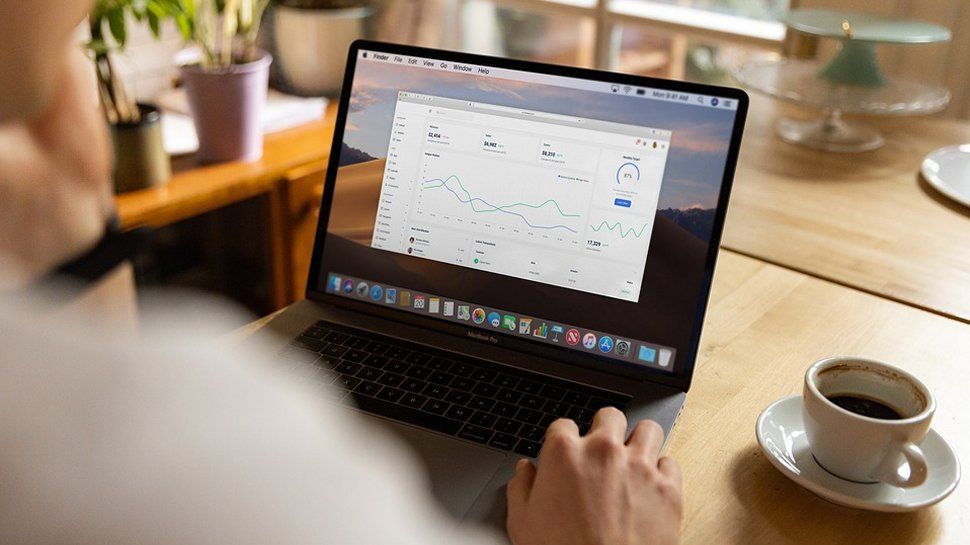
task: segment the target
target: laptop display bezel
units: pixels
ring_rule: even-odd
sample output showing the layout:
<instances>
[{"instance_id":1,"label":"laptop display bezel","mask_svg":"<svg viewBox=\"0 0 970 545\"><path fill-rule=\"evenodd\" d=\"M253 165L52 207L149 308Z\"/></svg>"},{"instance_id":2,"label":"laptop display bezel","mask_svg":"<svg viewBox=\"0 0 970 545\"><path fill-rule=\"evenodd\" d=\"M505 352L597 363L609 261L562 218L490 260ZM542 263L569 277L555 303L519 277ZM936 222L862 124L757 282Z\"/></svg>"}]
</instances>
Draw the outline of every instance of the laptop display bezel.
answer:
<instances>
[{"instance_id":1,"label":"laptop display bezel","mask_svg":"<svg viewBox=\"0 0 970 545\"><path fill-rule=\"evenodd\" d=\"M691 384L726 214L738 158L743 130L749 103L747 94L738 89L541 63L364 40L357 40L349 49L334 131L305 295L309 299L464 338L469 342L487 342L467 336L469 331L478 331L460 324L334 295L318 289L321 272L323 251L338 169L339 154L343 140L356 65L361 50L403 55L575 78L611 84L627 85L729 98L737 101L737 109L728 150L720 192L717 201L712 231L701 282L699 299L688 347L678 347L678 357L684 358L681 372L671 373L644 367L633 368L617 365L610 367L607 360L578 351L505 335L496 335L499 346L571 365L576 365L611 374L669 385L686 392ZM548 320L556 317L542 316Z\"/></svg>"}]
</instances>

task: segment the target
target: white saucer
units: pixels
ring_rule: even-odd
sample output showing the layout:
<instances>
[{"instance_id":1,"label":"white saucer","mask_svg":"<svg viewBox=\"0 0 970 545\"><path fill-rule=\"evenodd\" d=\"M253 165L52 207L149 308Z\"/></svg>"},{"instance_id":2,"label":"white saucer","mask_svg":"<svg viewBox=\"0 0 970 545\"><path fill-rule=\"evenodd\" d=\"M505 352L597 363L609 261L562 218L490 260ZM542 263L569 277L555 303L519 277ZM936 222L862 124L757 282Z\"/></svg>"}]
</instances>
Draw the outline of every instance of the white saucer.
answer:
<instances>
[{"instance_id":1,"label":"white saucer","mask_svg":"<svg viewBox=\"0 0 970 545\"><path fill-rule=\"evenodd\" d=\"M801 406L801 396L792 396L775 402L763 411L758 420L756 430L758 441L770 462L786 476L815 494L834 503L850 507L875 511L892 512L912 511L932 505L946 498L956 487L960 478L960 468L955 453L939 434L931 430L920 446L928 460L929 472L927 482L917 487L905 489L882 483L866 484L847 481L830 474L817 463L809 450L802 419Z\"/></svg>"},{"instance_id":2,"label":"white saucer","mask_svg":"<svg viewBox=\"0 0 970 545\"><path fill-rule=\"evenodd\" d=\"M940 192L946 196L970 208L970 144L946 147L935 150L926 156L921 167L921 173L924 179Z\"/></svg>"}]
</instances>

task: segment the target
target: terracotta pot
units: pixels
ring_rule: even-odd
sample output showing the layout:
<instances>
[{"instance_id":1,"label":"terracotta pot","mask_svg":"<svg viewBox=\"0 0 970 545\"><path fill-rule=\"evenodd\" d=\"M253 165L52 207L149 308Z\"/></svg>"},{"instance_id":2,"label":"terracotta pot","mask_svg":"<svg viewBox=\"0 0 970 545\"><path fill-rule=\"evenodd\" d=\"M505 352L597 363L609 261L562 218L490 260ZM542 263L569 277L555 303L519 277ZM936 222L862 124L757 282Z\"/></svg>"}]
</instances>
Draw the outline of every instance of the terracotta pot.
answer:
<instances>
[{"instance_id":1,"label":"terracotta pot","mask_svg":"<svg viewBox=\"0 0 970 545\"><path fill-rule=\"evenodd\" d=\"M236 160L251 161L262 157L263 143L262 117L265 107L270 65L273 57L261 50L259 59L249 63L235 64L225 68L207 69L199 65L181 66L181 76L185 86L190 109L199 140L199 160L205 163Z\"/></svg>"}]
</instances>

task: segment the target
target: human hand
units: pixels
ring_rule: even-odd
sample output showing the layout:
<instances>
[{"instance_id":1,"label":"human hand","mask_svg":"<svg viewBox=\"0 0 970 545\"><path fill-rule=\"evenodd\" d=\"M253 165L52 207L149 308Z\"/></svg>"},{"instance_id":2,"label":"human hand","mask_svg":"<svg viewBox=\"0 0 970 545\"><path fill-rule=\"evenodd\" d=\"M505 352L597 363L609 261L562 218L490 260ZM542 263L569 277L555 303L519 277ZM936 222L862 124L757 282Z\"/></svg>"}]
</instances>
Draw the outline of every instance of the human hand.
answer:
<instances>
[{"instance_id":1,"label":"human hand","mask_svg":"<svg viewBox=\"0 0 970 545\"><path fill-rule=\"evenodd\" d=\"M110 179L111 158L105 122L98 109L92 66L75 44L63 52L68 57L52 99L38 116L31 119L12 119L0 125L0 254L4 257L5 275L0 275L0 289L19 288L87 249L99 239L113 207Z\"/></svg>"},{"instance_id":2,"label":"human hand","mask_svg":"<svg viewBox=\"0 0 970 545\"><path fill-rule=\"evenodd\" d=\"M520 460L515 475L508 484L508 531L513 545L673 545L677 543L682 511L681 473L673 459L659 457L664 432L656 422L645 420L638 423L628 440L624 441L627 421L623 413L614 408L604 408L595 415L590 431L581 438L576 423L565 419L556 420L548 429L537 467L528 460Z\"/></svg>"}]
</instances>

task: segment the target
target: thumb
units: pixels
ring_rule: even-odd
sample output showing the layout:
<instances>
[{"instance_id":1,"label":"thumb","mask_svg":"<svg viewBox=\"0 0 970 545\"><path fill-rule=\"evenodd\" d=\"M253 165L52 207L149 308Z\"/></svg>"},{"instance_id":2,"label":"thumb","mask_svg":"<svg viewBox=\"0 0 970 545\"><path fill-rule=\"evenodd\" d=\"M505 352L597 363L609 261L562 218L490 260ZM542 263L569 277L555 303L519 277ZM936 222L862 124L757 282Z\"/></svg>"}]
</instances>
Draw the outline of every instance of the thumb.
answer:
<instances>
[{"instance_id":1,"label":"thumb","mask_svg":"<svg viewBox=\"0 0 970 545\"><path fill-rule=\"evenodd\" d=\"M509 482L507 488L507 493L508 505L510 513L523 506L528 499L530 493L536 476L536 468L530 460L526 459L520 459L516 466L516 473Z\"/></svg>"}]
</instances>

